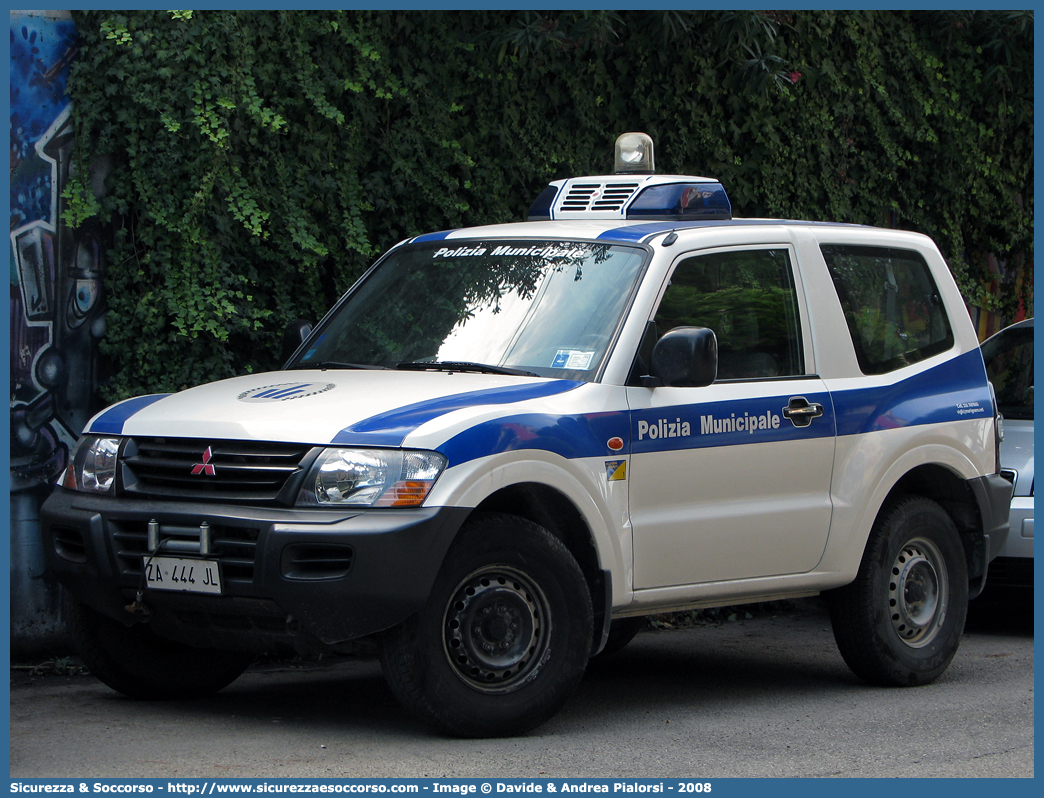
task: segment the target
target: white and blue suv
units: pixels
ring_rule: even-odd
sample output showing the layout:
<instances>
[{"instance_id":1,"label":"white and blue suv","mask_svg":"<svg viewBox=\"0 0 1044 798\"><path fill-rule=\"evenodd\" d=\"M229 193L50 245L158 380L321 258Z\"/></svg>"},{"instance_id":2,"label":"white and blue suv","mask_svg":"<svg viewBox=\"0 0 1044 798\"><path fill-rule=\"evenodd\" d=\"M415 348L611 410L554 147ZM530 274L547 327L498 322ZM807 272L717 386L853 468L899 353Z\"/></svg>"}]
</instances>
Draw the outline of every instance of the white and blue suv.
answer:
<instances>
[{"instance_id":1,"label":"white and blue suv","mask_svg":"<svg viewBox=\"0 0 1044 798\"><path fill-rule=\"evenodd\" d=\"M198 695L230 684L258 651L339 652L361 637L376 636L386 677L396 697L436 729L463 737L517 734L538 726L562 706L581 678L590 655L625 644L640 617L660 612L826 594L840 651L855 673L873 684L915 685L938 678L957 651L969 598L982 590L989 561L1006 539L1011 486L998 472L999 424L980 349L959 293L936 246L924 235L861 226L733 217L724 188L714 179L653 174L651 140L629 133L618 141L617 175L555 181L532 206L529 221L420 235L393 247L300 342L282 371L238 377L167 395L141 396L112 406L92 418L41 518L50 567L72 597L68 618L83 659L103 682L128 695L146 698Z\"/></svg>"}]
</instances>

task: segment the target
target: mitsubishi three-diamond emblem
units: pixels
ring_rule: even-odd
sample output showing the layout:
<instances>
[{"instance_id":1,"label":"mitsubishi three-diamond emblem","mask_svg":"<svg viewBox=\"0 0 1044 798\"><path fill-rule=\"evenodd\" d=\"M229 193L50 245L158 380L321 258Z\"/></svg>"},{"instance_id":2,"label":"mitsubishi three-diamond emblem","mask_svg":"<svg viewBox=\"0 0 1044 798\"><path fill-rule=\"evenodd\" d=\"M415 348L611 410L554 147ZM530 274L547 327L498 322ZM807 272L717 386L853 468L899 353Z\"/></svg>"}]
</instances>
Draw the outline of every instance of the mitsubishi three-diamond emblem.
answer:
<instances>
[{"instance_id":1,"label":"mitsubishi three-diamond emblem","mask_svg":"<svg viewBox=\"0 0 1044 798\"><path fill-rule=\"evenodd\" d=\"M198 475L202 473L208 476L212 476L216 474L215 466L209 463L212 458L211 447L208 446L202 456L202 462L194 465L191 472L192 475Z\"/></svg>"}]
</instances>

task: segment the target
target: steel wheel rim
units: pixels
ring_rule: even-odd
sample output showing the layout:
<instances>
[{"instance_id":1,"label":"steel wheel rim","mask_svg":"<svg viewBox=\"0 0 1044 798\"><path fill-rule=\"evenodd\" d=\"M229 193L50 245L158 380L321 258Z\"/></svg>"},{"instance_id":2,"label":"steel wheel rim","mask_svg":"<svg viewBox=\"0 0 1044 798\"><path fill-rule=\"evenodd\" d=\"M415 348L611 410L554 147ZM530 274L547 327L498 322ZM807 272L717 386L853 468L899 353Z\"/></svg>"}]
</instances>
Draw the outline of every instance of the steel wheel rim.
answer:
<instances>
[{"instance_id":1,"label":"steel wheel rim","mask_svg":"<svg viewBox=\"0 0 1044 798\"><path fill-rule=\"evenodd\" d=\"M476 570L460 582L448 602L444 618L444 653L455 675L471 688L487 693L508 693L519 689L537 676L548 652L551 632L551 619L547 597L531 578L511 566L495 565Z\"/></svg>"},{"instance_id":2,"label":"steel wheel rim","mask_svg":"<svg viewBox=\"0 0 1044 798\"><path fill-rule=\"evenodd\" d=\"M948 575L941 552L930 540L917 538L906 543L896 555L889 574L889 610L892 626L901 641L912 648L921 648L931 643L937 636L945 619L948 606L949 590Z\"/></svg>"}]
</instances>

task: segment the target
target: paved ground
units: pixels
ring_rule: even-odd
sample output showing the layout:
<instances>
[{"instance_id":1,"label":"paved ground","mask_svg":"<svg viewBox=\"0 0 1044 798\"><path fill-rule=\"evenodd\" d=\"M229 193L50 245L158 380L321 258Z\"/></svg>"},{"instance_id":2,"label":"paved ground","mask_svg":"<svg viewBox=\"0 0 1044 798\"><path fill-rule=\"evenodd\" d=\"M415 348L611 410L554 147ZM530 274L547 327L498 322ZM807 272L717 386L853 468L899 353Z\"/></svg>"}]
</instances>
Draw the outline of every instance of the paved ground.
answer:
<instances>
[{"instance_id":1,"label":"paved ground","mask_svg":"<svg viewBox=\"0 0 1044 798\"><path fill-rule=\"evenodd\" d=\"M585 777L1033 777L1033 619L1004 608L979 610L969 624L960 652L946 674L932 686L899 690L867 687L852 677L836 650L826 617L815 603L802 603L792 610L710 627L644 633L601 668L592 669L566 710L528 736L506 740L464 741L434 737L405 714L393 700L374 661L347 660L321 666L256 668L210 700L178 703L143 703L125 699L89 677L11 675L11 777L22 777Z\"/></svg>"}]
</instances>

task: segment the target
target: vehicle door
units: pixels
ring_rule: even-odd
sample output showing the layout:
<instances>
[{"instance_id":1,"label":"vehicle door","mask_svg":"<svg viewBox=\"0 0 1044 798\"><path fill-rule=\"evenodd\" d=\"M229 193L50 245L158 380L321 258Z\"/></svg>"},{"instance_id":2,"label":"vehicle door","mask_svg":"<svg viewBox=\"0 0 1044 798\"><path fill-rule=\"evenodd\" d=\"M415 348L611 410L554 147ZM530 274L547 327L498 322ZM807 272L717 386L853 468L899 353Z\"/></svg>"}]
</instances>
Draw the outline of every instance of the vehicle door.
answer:
<instances>
[{"instance_id":1,"label":"vehicle door","mask_svg":"<svg viewBox=\"0 0 1044 798\"><path fill-rule=\"evenodd\" d=\"M806 572L817 564L825 547L831 516L830 483L834 456L835 418L830 396L813 368L809 321L795 274L793 248L782 245L703 251L680 257L653 317L659 335L679 326L704 326L716 332L718 355L717 380L707 387L628 387L631 441L629 507L633 530L635 590Z\"/></svg>"}]
</instances>

